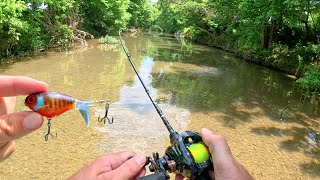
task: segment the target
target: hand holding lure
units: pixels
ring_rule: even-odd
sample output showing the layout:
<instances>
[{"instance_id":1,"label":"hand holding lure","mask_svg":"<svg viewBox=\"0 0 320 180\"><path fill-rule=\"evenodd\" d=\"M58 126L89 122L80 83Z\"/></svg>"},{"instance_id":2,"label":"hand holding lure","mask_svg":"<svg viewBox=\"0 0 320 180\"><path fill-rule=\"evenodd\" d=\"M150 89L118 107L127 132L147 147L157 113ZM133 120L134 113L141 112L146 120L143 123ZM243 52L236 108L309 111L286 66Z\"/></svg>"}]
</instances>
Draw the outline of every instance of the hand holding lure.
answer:
<instances>
[{"instance_id":1,"label":"hand holding lure","mask_svg":"<svg viewBox=\"0 0 320 180\"><path fill-rule=\"evenodd\" d=\"M53 136L50 131L51 123L51 118L59 115L67 111L75 108L75 109L79 110L86 123L88 128L90 124L90 116L89 107L95 104L107 102L106 110L106 114L104 118L107 118L107 114L109 106L109 100L98 100L100 101L92 100L82 101L74 98L68 95L56 92L40 92L42 93L37 93L29 95L25 100L25 105L29 107L32 110L42 115L43 116L48 118L48 131L44 138L47 142L49 135ZM108 118L110 124L113 123L113 117L111 122ZM99 120L100 122L100 117Z\"/></svg>"}]
</instances>

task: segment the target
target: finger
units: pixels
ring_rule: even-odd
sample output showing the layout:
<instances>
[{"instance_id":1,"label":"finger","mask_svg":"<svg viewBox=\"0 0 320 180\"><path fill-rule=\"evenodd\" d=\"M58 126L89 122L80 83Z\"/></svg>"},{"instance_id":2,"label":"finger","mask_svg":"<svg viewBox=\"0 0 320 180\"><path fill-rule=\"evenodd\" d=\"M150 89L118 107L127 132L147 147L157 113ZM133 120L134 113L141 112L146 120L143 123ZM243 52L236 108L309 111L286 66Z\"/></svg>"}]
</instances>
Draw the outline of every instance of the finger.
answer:
<instances>
[{"instance_id":1,"label":"finger","mask_svg":"<svg viewBox=\"0 0 320 180\"><path fill-rule=\"evenodd\" d=\"M92 168L97 170L99 176L100 173L101 174L111 171L117 168L126 161L134 156L136 154L133 152L119 152L121 153L109 154L105 155L99 158L89 165L92 167Z\"/></svg>"},{"instance_id":2,"label":"finger","mask_svg":"<svg viewBox=\"0 0 320 180\"><path fill-rule=\"evenodd\" d=\"M16 102L16 97L14 96L12 97L4 97L5 103L6 101L7 109L7 113L10 114L8 113L13 113L15 108Z\"/></svg>"},{"instance_id":3,"label":"finger","mask_svg":"<svg viewBox=\"0 0 320 180\"><path fill-rule=\"evenodd\" d=\"M138 179L140 177L144 177L146 173L146 168L145 167L141 169L135 177L134 179Z\"/></svg>"},{"instance_id":4,"label":"finger","mask_svg":"<svg viewBox=\"0 0 320 180\"><path fill-rule=\"evenodd\" d=\"M43 123L43 117L37 113L33 112L16 112L18 113L7 114L0 116L0 146L6 143L11 140L19 138L39 128L40 128Z\"/></svg>"},{"instance_id":5,"label":"finger","mask_svg":"<svg viewBox=\"0 0 320 180\"><path fill-rule=\"evenodd\" d=\"M10 141L8 142L0 148L0 162L4 161L7 158L15 151L16 147L15 143L13 142L15 141Z\"/></svg>"},{"instance_id":6,"label":"finger","mask_svg":"<svg viewBox=\"0 0 320 180\"><path fill-rule=\"evenodd\" d=\"M146 157L141 155L137 155L132 158L123 163L123 164L116 169L111 172L113 177L117 177L114 179L131 179L135 177L141 170L144 166L146 161ZM105 173L106 176L109 176L108 173Z\"/></svg>"},{"instance_id":7,"label":"finger","mask_svg":"<svg viewBox=\"0 0 320 180\"><path fill-rule=\"evenodd\" d=\"M122 153L112 154L108 154L100 157L90 164L91 165L86 166L70 177L67 179L110 179L110 177L112 177L109 172L111 172L113 167L118 167L130 158L134 156L136 154L133 152L120 152Z\"/></svg>"},{"instance_id":8,"label":"finger","mask_svg":"<svg viewBox=\"0 0 320 180\"><path fill-rule=\"evenodd\" d=\"M0 97L4 97L20 95L28 95L33 93L40 92L48 91L48 86L46 83L32 79L27 77L19 76L0 76Z\"/></svg>"},{"instance_id":9,"label":"finger","mask_svg":"<svg viewBox=\"0 0 320 180\"><path fill-rule=\"evenodd\" d=\"M201 133L202 138L205 143L209 148L211 155L214 155L214 160L217 162L228 162L234 159L232 154L225 138L221 136L213 134L212 132L205 128L202 128Z\"/></svg>"},{"instance_id":10,"label":"finger","mask_svg":"<svg viewBox=\"0 0 320 180\"><path fill-rule=\"evenodd\" d=\"M16 97L0 97L0 115L6 114L13 113L15 108L16 102Z\"/></svg>"},{"instance_id":11,"label":"finger","mask_svg":"<svg viewBox=\"0 0 320 180\"><path fill-rule=\"evenodd\" d=\"M103 159L101 160L107 163L110 168L110 169L107 170L109 171L113 170L117 168L129 159L135 156L136 154L137 153L126 151L128 152L121 152L104 156L100 159Z\"/></svg>"},{"instance_id":12,"label":"finger","mask_svg":"<svg viewBox=\"0 0 320 180\"><path fill-rule=\"evenodd\" d=\"M212 177L216 177L216 179L252 179L250 174L237 162L233 156L225 138L221 136L213 134L212 132L207 129L203 128L201 131L201 135L204 142L209 146L209 150L212 156L213 155L214 155L213 159L214 167L214 173L213 171L209 171L209 175Z\"/></svg>"}]
</instances>

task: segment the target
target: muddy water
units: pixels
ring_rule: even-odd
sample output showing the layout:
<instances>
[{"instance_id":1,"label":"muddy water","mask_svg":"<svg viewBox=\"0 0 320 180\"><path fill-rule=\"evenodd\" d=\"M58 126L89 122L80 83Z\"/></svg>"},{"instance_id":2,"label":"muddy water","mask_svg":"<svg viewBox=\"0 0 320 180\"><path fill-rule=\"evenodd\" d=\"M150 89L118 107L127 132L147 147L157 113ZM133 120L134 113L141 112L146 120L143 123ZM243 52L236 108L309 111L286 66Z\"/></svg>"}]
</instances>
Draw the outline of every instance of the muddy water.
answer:
<instances>
[{"instance_id":1,"label":"muddy water","mask_svg":"<svg viewBox=\"0 0 320 180\"><path fill-rule=\"evenodd\" d=\"M135 37L125 36L125 41L145 82L175 130L180 131L189 129L199 131L203 126L226 137L235 156L250 172L257 179L320 179L320 150L319 105L317 96L306 96L294 85L292 77L241 61L220 50L194 45L165 36L141 36ZM104 114L104 105L91 107L91 126L87 128L80 114L74 110L65 113L52 120L52 131L58 134L57 139L50 139L47 143L43 137L47 130L46 123L40 130L16 141L17 151L8 159L0 164L0 179L64 179L102 154L128 150L149 155L153 152L163 153L168 143L168 135L165 128L142 88L119 45L100 45L94 40L88 42L88 47L79 46L68 52L46 52L38 56L26 58L18 62L0 66L0 75L23 75L47 82L51 91L63 92L79 99L109 99L111 103L109 113L114 119L114 123L105 125L98 122L97 117ZM17 111L28 110L23 104L24 97L18 97Z\"/></svg>"}]
</instances>

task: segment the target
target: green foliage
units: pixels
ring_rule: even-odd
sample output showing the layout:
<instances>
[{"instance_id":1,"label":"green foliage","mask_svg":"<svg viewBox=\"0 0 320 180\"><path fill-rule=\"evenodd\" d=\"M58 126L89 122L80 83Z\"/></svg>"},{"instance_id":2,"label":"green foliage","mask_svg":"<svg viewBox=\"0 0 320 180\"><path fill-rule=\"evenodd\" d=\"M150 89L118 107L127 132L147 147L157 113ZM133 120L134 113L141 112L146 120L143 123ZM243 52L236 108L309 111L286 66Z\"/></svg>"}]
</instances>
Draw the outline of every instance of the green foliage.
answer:
<instances>
[{"instance_id":1,"label":"green foliage","mask_svg":"<svg viewBox=\"0 0 320 180\"><path fill-rule=\"evenodd\" d=\"M66 47L70 46L71 40L72 42L72 37L73 33L71 29L66 25L64 24L65 25L61 25L57 27L57 34L54 40L55 40L57 45L61 46Z\"/></svg>"},{"instance_id":2,"label":"green foliage","mask_svg":"<svg viewBox=\"0 0 320 180\"><path fill-rule=\"evenodd\" d=\"M25 0L23 1L7 0L0 3L0 52L0 58L16 54L22 51L38 51L46 48L50 45L69 46L72 39L72 31L68 26L68 15L73 9L75 1L71 0L52 1L50 0Z\"/></svg>"},{"instance_id":3,"label":"green foliage","mask_svg":"<svg viewBox=\"0 0 320 180\"><path fill-rule=\"evenodd\" d=\"M68 46L70 43L72 39L72 30L68 27L69 25L69 14L70 14L74 11L74 7L76 2L73 0L58 0L60 1L45 0L43 3L49 7L43 11L43 15L42 17L43 19L42 24L45 32L49 34L46 35L46 39L48 39L48 36L51 36L50 41L51 44L55 44L59 46ZM40 3L42 2L41 0Z\"/></svg>"},{"instance_id":4,"label":"green foliage","mask_svg":"<svg viewBox=\"0 0 320 180\"><path fill-rule=\"evenodd\" d=\"M127 27L128 23L132 26L141 27L146 29L151 27L157 15L157 9L146 0L141 1L133 0L82 0L78 1L72 0L61 0L57 1L47 0L4 0L0 2L0 59L23 52L38 51L51 47L69 47L73 40L74 36L73 32L79 32L75 30L80 29L96 35L109 34ZM111 42L113 40L105 37L101 40Z\"/></svg>"},{"instance_id":5,"label":"green foliage","mask_svg":"<svg viewBox=\"0 0 320 180\"><path fill-rule=\"evenodd\" d=\"M129 4L130 0L81 0L79 4L79 9L84 18L84 23L82 26L84 29L95 34L106 34L115 32L122 28L125 28L127 25L131 15L127 11Z\"/></svg>"},{"instance_id":6,"label":"green foliage","mask_svg":"<svg viewBox=\"0 0 320 180\"><path fill-rule=\"evenodd\" d=\"M156 8L147 1L149 0L131 0L129 6L128 11L131 15L130 21L129 22L129 26L138 27L145 29L149 29L152 25L154 22L158 12Z\"/></svg>"},{"instance_id":7,"label":"green foliage","mask_svg":"<svg viewBox=\"0 0 320 180\"><path fill-rule=\"evenodd\" d=\"M301 85L303 88L310 89L317 91L319 91L320 89L320 69L314 65L310 65L307 69L307 71L305 72L303 77L297 80L297 83Z\"/></svg>"},{"instance_id":8,"label":"green foliage","mask_svg":"<svg viewBox=\"0 0 320 180\"><path fill-rule=\"evenodd\" d=\"M292 73L293 74L302 74L305 70L308 65L313 63L314 62L319 62L320 60L320 44L317 45L310 43L306 46L304 46L300 44L297 44L294 48L290 48L286 45L276 45L272 48L272 52L268 59L273 66L282 69L286 68L288 72Z\"/></svg>"},{"instance_id":9,"label":"green foliage","mask_svg":"<svg viewBox=\"0 0 320 180\"><path fill-rule=\"evenodd\" d=\"M19 40L21 35L21 32L26 32L27 30L27 22L26 22L22 19L23 13L23 12L26 8L25 3L22 1L10 0L0 1L0 58L4 56L8 56L12 54L12 52Z\"/></svg>"},{"instance_id":10,"label":"green foliage","mask_svg":"<svg viewBox=\"0 0 320 180\"><path fill-rule=\"evenodd\" d=\"M189 26L189 27L184 28L182 32L184 37L189 38L187 39L192 39L197 35L201 32L200 31L197 27L193 26Z\"/></svg>"},{"instance_id":11,"label":"green foliage","mask_svg":"<svg viewBox=\"0 0 320 180\"><path fill-rule=\"evenodd\" d=\"M102 44L107 44L105 43L110 44L117 44L119 41L114 37L106 35L107 36L101 36L103 37L99 38L99 43Z\"/></svg>"},{"instance_id":12,"label":"green foliage","mask_svg":"<svg viewBox=\"0 0 320 180\"><path fill-rule=\"evenodd\" d=\"M183 16L183 12L182 12L178 9L177 9L175 4L172 4L166 1L159 1L158 5L157 5L160 11L158 18L156 20L157 25L166 32L173 33L182 29L183 27L183 20L185 19Z\"/></svg>"},{"instance_id":13,"label":"green foliage","mask_svg":"<svg viewBox=\"0 0 320 180\"><path fill-rule=\"evenodd\" d=\"M286 1L278 0L272 0L268 1L262 0L238 0L234 1L216 0L160 0L158 6L160 13L156 22L164 31L173 33L178 32L182 32L182 36L204 44L216 46L224 48L245 56L255 57L259 57L262 64L266 64L291 73L301 75L311 63L319 63L320 22L320 1L312 0L303 1L299 0Z\"/></svg>"},{"instance_id":14,"label":"green foliage","mask_svg":"<svg viewBox=\"0 0 320 180\"><path fill-rule=\"evenodd\" d=\"M153 25L148 29L155 32L163 32L163 29L158 25Z\"/></svg>"}]
</instances>

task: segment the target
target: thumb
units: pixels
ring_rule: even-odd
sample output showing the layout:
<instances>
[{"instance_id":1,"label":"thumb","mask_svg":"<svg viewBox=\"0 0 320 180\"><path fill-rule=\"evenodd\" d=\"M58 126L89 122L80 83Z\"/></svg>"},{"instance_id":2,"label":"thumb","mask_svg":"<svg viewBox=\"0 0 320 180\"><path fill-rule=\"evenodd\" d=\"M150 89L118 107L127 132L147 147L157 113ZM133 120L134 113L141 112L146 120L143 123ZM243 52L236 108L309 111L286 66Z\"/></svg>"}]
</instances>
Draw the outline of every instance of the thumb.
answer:
<instances>
[{"instance_id":1,"label":"thumb","mask_svg":"<svg viewBox=\"0 0 320 180\"><path fill-rule=\"evenodd\" d=\"M225 138L221 136L213 134L212 132L205 128L202 128L201 133L202 138L205 143L209 148L210 154L215 156L214 157L213 159L217 162L228 162L233 161L233 156Z\"/></svg>"},{"instance_id":2,"label":"thumb","mask_svg":"<svg viewBox=\"0 0 320 180\"><path fill-rule=\"evenodd\" d=\"M19 138L39 128L40 128L43 123L43 118L40 114L33 112L18 112L16 113L6 114L0 116L0 146L6 143L11 140Z\"/></svg>"},{"instance_id":3,"label":"thumb","mask_svg":"<svg viewBox=\"0 0 320 180\"><path fill-rule=\"evenodd\" d=\"M112 171L113 175L114 178L115 176L115 179L132 179L137 176L144 166L146 162L146 157L141 155L137 155L135 156L124 163L119 167L116 169Z\"/></svg>"}]
</instances>

